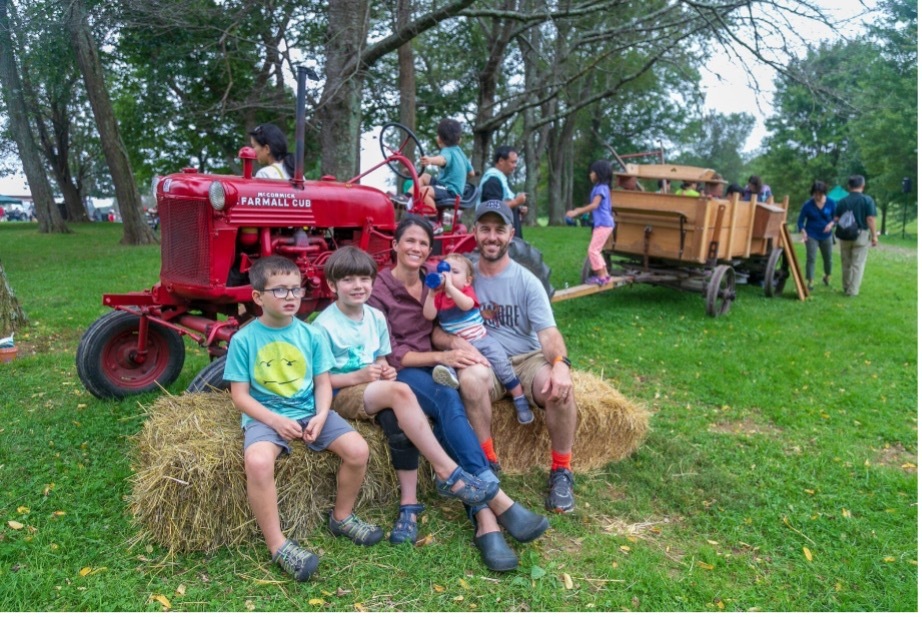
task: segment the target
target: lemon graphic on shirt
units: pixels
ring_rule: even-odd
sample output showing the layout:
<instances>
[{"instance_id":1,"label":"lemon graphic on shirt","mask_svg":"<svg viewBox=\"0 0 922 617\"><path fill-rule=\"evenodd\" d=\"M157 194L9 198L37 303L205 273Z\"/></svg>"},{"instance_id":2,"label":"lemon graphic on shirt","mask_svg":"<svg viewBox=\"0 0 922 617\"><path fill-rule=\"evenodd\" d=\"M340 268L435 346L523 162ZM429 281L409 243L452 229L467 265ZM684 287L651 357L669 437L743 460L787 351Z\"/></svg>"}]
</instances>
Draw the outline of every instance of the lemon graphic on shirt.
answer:
<instances>
[{"instance_id":1,"label":"lemon graphic on shirt","mask_svg":"<svg viewBox=\"0 0 922 617\"><path fill-rule=\"evenodd\" d=\"M292 396L302 388L307 372L307 362L302 352L292 344L285 342L272 342L262 347L257 354L254 376L256 381L268 390L281 396L288 397Z\"/></svg>"}]
</instances>

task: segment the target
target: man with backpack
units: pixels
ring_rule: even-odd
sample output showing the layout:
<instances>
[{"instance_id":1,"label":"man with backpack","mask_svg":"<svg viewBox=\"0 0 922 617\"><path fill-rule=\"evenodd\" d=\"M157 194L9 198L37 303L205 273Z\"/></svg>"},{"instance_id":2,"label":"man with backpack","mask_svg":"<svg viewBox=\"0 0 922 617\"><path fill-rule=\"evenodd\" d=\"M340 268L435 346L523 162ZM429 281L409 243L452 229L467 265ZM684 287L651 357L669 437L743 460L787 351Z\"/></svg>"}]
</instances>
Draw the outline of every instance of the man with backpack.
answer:
<instances>
[{"instance_id":1,"label":"man with backpack","mask_svg":"<svg viewBox=\"0 0 922 617\"><path fill-rule=\"evenodd\" d=\"M835 213L834 221L837 225L835 235L840 240L843 290L847 296L857 296L861 285L866 260L870 246L877 246L876 219L877 212L874 200L868 196L863 194L866 180L860 175L852 175L847 182L849 195L839 201Z\"/></svg>"}]
</instances>

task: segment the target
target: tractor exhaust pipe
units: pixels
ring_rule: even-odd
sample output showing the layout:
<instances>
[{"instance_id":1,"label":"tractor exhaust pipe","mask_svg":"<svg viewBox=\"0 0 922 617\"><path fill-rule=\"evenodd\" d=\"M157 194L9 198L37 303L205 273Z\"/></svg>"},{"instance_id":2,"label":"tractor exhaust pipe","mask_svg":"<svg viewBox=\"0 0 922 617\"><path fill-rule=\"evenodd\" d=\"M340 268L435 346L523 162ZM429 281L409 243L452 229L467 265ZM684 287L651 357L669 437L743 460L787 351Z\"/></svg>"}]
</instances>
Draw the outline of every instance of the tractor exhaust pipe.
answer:
<instances>
[{"instance_id":1,"label":"tractor exhaust pipe","mask_svg":"<svg viewBox=\"0 0 922 617\"><path fill-rule=\"evenodd\" d=\"M293 182L302 187L304 178L305 136L306 110L306 80L308 77L315 82L319 79L313 69L303 66L297 66L297 73L296 125L295 146L295 166Z\"/></svg>"}]
</instances>

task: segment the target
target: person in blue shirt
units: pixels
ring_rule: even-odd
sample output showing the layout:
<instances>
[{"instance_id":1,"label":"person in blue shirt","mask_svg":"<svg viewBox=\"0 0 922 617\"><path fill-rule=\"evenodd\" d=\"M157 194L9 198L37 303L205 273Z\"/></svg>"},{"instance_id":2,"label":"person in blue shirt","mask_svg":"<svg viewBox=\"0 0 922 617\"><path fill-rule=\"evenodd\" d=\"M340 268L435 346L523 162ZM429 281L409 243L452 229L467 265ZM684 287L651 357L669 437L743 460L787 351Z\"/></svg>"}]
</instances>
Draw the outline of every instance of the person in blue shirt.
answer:
<instances>
[{"instance_id":1,"label":"person in blue shirt","mask_svg":"<svg viewBox=\"0 0 922 617\"><path fill-rule=\"evenodd\" d=\"M358 545L371 546L383 538L383 530L358 518L353 511L367 468L369 448L365 439L331 408L332 394L330 373L335 363L328 342L322 331L295 318L305 291L300 270L294 262L281 256L269 256L255 262L249 272L253 301L262 308L262 314L239 330L230 341L224 375L230 386L233 403L242 415L244 458L248 501L275 563L300 582L307 580L317 568L318 556L285 537L281 529L274 472L275 461L282 453L291 454L290 442L299 438L314 452L331 451L343 460L337 474L336 496L327 527L334 536L347 536Z\"/></svg>"},{"instance_id":2,"label":"person in blue shirt","mask_svg":"<svg viewBox=\"0 0 922 617\"><path fill-rule=\"evenodd\" d=\"M835 201L827 197L827 186L825 182L815 181L811 188L811 198L803 204L797 221L798 229L802 234L802 240L806 245L806 277L809 290L813 291L817 250L822 254L824 275L822 281L825 286L829 286L832 269L832 247L833 241L832 232L836 205Z\"/></svg>"},{"instance_id":3,"label":"person in blue shirt","mask_svg":"<svg viewBox=\"0 0 922 617\"><path fill-rule=\"evenodd\" d=\"M591 240L587 251L589 263L593 273L585 282L601 286L610 282L606 262L602 255L602 251L608 238L612 235L615 225L611 202L611 186L613 175L611 164L604 160L597 160L590 166L589 177L593 185L587 205L567 211L566 216L575 219L588 211L592 213L593 231Z\"/></svg>"},{"instance_id":4,"label":"person in blue shirt","mask_svg":"<svg viewBox=\"0 0 922 617\"><path fill-rule=\"evenodd\" d=\"M439 122L436 141L440 149L439 154L434 156L424 156L420 158L420 163L425 166L434 165L442 168L436 179L429 179L426 173L420 179L423 184L430 183L421 189L422 198L424 203L428 208L435 209L436 202L462 195L466 181L474 176L473 167L459 146L461 138L461 126L458 121L446 118Z\"/></svg>"}]
</instances>

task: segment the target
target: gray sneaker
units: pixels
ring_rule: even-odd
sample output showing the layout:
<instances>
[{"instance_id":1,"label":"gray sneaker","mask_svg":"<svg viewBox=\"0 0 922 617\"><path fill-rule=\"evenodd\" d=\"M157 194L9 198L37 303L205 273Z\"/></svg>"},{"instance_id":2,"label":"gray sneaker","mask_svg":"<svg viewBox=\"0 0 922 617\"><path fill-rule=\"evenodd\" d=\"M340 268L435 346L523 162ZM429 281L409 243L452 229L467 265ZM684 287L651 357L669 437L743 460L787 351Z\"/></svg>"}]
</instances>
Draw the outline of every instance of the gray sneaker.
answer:
<instances>
[{"instance_id":1,"label":"gray sneaker","mask_svg":"<svg viewBox=\"0 0 922 617\"><path fill-rule=\"evenodd\" d=\"M432 374L433 380L437 383L441 385L450 387L454 389L458 389L460 385L457 374L454 368L443 365L438 365L434 367Z\"/></svg>"},{"instance_id":2,"label":"gray sneaker","mask_svg":"<svg viewBox=\"0 0 922 617\"><path fill-rule=\"evenodd\" d=\"M575 500L573 490L574 480L572 472L566 469L558 469L550 472L548 483L549 491L545 501L546 509L555 512L561 513L572 512L575 506Z\"/></svg>"},{"instance_id":3,"label":"gray sneaker","mask_svg":"<svg viewBox=\"0 0 922 617\"><path fill-rule=\"evenodd\" d=\"M384 531L379 527L363 521L356 516L355 513L350 514L347 518L338 522L330 512L328 528L335 537L345 536L351 539L355 544L363 546L371 546L379 542L384 537Z\"/></svg>"},{"instance_id":4,"label":"gray sneaker","mask_svg":"<svg viewBox=\"0 0 922 617\"><path fill-rule=\"evenodd\" d=\"M313 553L301 547L295 542L291 540L287 540L272 558L273 563L277 563L290 575L298 582L305 582L316 570L319 563L319 558Z\"/></svg>"},{"instance_id":5,"label":"gray sneaker","mask_svg":"<svg viewBox=\"0 0 922 617\"><path fill-rule=\"evenodd\" d=\"M514 397L513 401L517 416L517 419L520 424L526 425L532 423L534 420L534 415L527 399L524 395L518 397Z\"/></svg>"}]
</instances>

